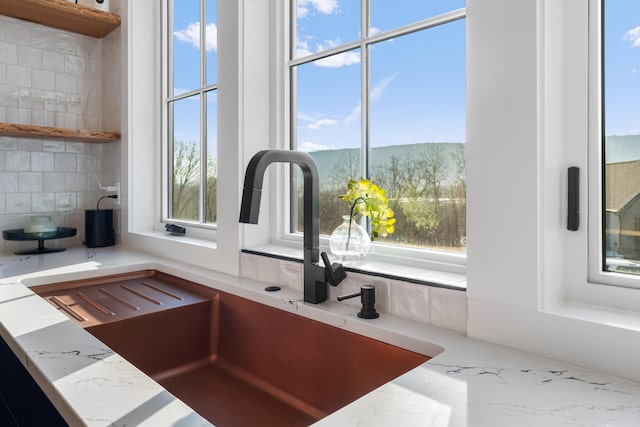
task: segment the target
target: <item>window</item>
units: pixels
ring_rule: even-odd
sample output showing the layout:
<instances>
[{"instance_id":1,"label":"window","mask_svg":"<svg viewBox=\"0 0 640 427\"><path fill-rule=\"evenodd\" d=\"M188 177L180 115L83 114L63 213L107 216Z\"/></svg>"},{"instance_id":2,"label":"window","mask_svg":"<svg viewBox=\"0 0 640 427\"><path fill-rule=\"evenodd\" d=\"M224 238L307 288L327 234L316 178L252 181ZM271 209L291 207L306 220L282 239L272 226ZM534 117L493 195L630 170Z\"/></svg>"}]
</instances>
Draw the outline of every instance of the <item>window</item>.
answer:
<instances>
[{"instance_id":1,"label":"window","mask_svg":"<svg viewBox=\"0 0 640 427\"><path fill-rule=\"evenodd\" d=\"M465 74L466 40L464 0L438 2L419 0L387 1L377 0L317 2L306 0L294 0L291 11L290 108L292 149L307 151L316 161L321 179L320 211L320 233L328 235L342 222L341 217L348 213L347 205L337 196L346 192L348 179L368 178L386 190L390 205L397 219L395 233L379 240L385 244L437 249L464 255L466 227L465 136ZM291 232L302 230L301 202L302 188L292 187ZM294 174L291 181L302 183L301 179Z\"/></svg>"},{"instance_id":2,"label":"window","mask_svg":"<svg viewBox=\"0 0 640 427\"><path fill-rule=\"evenodd\" d=\"M632 275L640 275L640 99L638 95L640 89L640 3L633 0L602 0L602 63L601 92L602 124L601 129L602 139L603 197L602 212L603 222L602 267L603 271Z\"/></svg>"},{"instance_id":3,"label":"window","mask_svg":"<svg viewBox=\"0 0 640 427\"><path fill-rule=\"evenodd\" d=\"M550 227L544 235L545 249L543 254L546 266L545 302L553 309L556 302L587 304L604 309L612 308L628 310L640 308L640 282L635 272L636 262L632 257L626 258L621 251L634 251L635 241L623 241L627 248L622 248L624 231L636 229L635 219L619 222L625 191L632 191L631 183L621 181L630 171L625 169L635 147L620 141L634 139L633 109L639 105L631 96L639 86L634 70L639 58L631 36L638 23L632 23L640 8L635 2L623 0L591 0L587 2L566 3L550 1L546 4L544 82L545 89L544 118L545 135L544 156L545 204L548 224L557 224L559 230ZM580 228L576 231L567 231L567 167L580 166Z\"/></svg>"},{"instance_id":4,"label":"window","mask_svg":"<svg viewBox=\"0 0 640 427\"><path fill-rule=\"evenodd\" d=\"M194 225L212 225L216 224L217 164L217 4L216 0L168 0L165 41L165 87L163 99L163 121L165 125L166 145L164 160L164 182L167 186L163 192L163 219Z\"/></svg>"}]
</instances>

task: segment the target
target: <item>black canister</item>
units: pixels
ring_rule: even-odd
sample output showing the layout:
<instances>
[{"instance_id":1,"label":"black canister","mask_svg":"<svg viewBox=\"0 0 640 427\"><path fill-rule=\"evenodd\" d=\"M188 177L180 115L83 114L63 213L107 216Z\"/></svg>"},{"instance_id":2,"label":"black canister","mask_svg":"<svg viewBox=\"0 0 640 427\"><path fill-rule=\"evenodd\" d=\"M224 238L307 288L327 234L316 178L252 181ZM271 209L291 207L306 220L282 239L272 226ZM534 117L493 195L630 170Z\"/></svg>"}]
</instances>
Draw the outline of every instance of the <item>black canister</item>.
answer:
<instances>
[{"instance_id":1,"label":"black canister","mask_svg":"<svg viewBox=\"0 0 640 427\"><path fill-rule=\"evenodd\" d=\"M113 209L103 209L101 210L85 210L85 240L84 244L88 247L98 247L113 246L115 243L115 232L113 226Z\"/></svg>"}]
</instances>

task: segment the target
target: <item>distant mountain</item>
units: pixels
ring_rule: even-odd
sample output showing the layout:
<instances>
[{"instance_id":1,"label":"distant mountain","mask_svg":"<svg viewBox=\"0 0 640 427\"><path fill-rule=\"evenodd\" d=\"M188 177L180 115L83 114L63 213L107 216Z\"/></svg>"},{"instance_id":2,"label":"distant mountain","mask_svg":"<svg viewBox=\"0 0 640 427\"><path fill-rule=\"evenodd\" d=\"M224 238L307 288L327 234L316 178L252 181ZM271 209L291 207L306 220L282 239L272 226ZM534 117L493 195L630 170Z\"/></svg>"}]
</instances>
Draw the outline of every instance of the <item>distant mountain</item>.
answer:
<instances>
[{"instance_id":1,"label":"distant mountain","mask_svg":"<svg viewBox=\"0 0 640 427\"><path fill-rule=\"evenodd\" d=\"M447 169L452 171L451 176L455 168L455 154L459 146L465 143L445 143L422 143L376 147L372 148L372 167L383 167L388 166L393 156L396 156L401 159L410 158L418 158L424 154L433 144L441 146L443 156ZM325 150L310 152L309 153L315 160L319 170L320 178L321 183L329 179L333 169L341 160L349 157L356 158L359 156L359 150L355 149L340 149L336 150ZM450 176L445 184L453 182L454 177Z\"/></svg>"}]
</instances>

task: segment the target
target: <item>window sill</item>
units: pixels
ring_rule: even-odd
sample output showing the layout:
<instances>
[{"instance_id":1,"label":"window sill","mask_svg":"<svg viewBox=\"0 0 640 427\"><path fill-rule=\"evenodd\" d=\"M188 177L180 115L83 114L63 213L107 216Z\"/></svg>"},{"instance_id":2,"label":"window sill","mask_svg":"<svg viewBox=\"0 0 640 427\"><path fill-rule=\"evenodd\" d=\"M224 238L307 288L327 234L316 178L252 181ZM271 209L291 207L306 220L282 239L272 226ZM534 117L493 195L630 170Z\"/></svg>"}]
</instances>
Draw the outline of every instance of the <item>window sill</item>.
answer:
<instances>
[{"instance_id":1,"label":"window sill","mask_svg":"<svg viewBox=\"0 0 640 427\"><path fill-rule=\"evenodd\" d=\"M369 254L364 260L344 263L345 270L357 273L429 286L462 291L466 291L466 274L455 273L389 262L388 257L378 254ZM302 249L295 248L284 245L267 244L243 249L243 253L269 257L298 262L302 262L303 258Z\"/></svg>"},{"instance_id":2,"label":"window sill","mask_svg":"<svg viewBox=\"0 0 640 427\"><path fill-rule=\"evenodd\" d=\"M194 247L210 249L217 249L217 244L215 241L207 240L197 237L192 237L185 235L173 235L167 232L155 231L140 231L138 232L131 232L130 235L156 239L172 243L183 245L188 245Z\"/></svg>"},{"instance_id":3,"label":"window sill","mask_svg":"<svg viewBox=\"0 0 640 427\"><path fill-rule=\"evenodd\" d=\"M636 332L640 332L640 317L636 312L620 309L616 309L608 307L591 305L572 301L566 301L556 306L550 307L544 311L549 314L558 316L569 319L596 324L608 327Z\"/></svg>"}]
</instances>

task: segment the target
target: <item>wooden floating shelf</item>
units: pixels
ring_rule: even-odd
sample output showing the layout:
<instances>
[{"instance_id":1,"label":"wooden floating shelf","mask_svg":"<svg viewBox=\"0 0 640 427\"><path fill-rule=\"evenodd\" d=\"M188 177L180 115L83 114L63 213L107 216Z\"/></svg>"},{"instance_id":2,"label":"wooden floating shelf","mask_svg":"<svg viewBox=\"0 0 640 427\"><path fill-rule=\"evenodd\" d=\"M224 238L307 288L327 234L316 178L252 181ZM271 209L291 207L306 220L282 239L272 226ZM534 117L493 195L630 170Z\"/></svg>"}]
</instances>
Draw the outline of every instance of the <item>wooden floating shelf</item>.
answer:
<instances>
[{"instance_id":1,"label":"wooden floating shelf","mask_svg":"<svg viewBox=\"0 0 640 427\"><path fill-rule=\"evenodd\" d=\"M71 141L100 143L120 140L121 134L118 132L109 132L85 130L80 130L30 125L6 123L0 123L0 136L23 137L38 137L52 139L62 139Z\"/></svg>"},{"instance_id":2,"label":"wooden floating shelf","mask_svg":"<svg viewBox=\"0 0 640 427\"><path fill-rule=\"evenodd\" d=\"M118 15L101 11L93 8L80 5L63 0L0 0L0 14L40 24L59 29L99 38L106 36L121 23L121 19Z\"/></svg>"}]
</instances>

